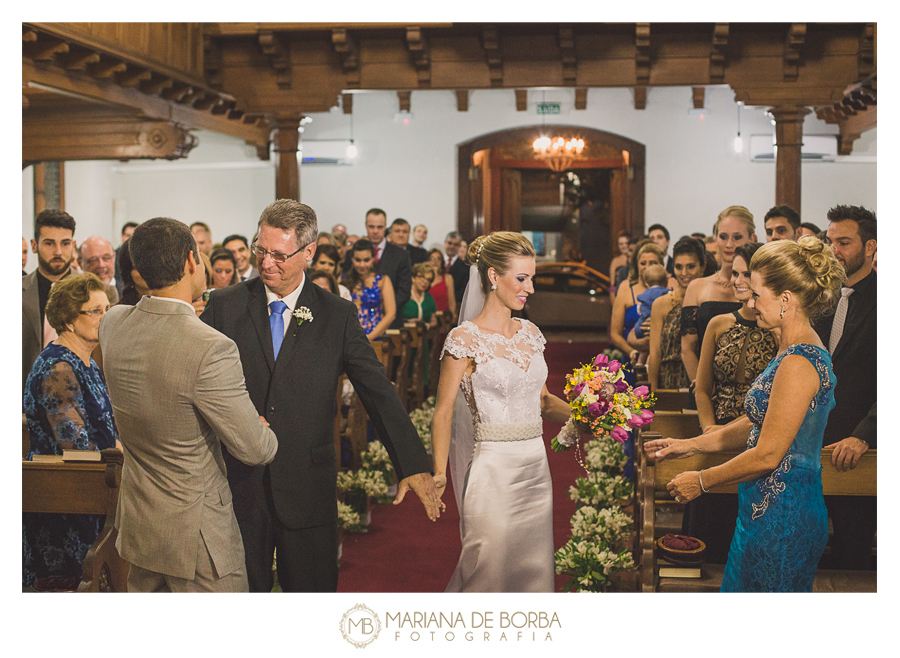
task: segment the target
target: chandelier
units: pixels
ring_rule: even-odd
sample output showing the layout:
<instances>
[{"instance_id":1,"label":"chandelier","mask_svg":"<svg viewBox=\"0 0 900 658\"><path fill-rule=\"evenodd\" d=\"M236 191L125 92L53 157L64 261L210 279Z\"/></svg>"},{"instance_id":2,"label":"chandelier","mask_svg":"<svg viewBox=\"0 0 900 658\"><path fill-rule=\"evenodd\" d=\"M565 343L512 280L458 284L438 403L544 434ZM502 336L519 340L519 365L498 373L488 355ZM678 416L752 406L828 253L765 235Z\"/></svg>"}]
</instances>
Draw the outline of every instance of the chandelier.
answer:
<instances>
[{"instance_id":1,"label":"chandelier","mask_svg":"<svg viewBox=\"0 0 900 658\"><path fill-rule=\"evenodd\" d=\"M533 144L535 158L544 161L553 172L561 172L569 168L574 160L582 157L582 152L585 144L583 139L576 138L566 139L562 137L554 137L540 136Z\"/></svg>"}]
</instances>

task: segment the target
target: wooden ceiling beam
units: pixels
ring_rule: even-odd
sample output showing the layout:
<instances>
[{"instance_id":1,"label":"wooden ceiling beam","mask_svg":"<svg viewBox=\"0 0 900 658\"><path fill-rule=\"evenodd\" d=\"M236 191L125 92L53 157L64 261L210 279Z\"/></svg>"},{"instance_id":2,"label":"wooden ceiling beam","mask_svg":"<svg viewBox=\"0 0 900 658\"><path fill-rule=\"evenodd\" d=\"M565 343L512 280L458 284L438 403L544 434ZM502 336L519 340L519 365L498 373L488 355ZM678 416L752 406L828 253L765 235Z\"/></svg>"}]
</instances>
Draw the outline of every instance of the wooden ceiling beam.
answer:
<instances>
[{"instance_id":1,"label":"wooden ceiling beam","mask_svg":"<svg viewBox=\"0 0 900 658\"><path fill-rule=\"evenodd\" d=\"M233 136L255 144L267 144L269 140L269 125L264 122L259 125L249 125L237 120L231 120L224 116L215 116L162 98L144 93L133 87L120 87L107 79L99 80L84 74L65 72L57 67L23 60L23 83L27 85L33 82L43 87L96 102L117 105L139 111L147 118L174 122L188 129L205 129Z\"/></svg>"}]
</instances>

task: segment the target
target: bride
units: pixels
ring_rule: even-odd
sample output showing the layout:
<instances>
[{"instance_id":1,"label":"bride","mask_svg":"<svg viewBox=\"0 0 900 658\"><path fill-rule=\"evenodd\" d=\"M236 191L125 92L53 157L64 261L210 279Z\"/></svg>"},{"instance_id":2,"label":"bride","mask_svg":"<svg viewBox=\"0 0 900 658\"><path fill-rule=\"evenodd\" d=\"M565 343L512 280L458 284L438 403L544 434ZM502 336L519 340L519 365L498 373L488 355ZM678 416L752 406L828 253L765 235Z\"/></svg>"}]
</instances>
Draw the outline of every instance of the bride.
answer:
<instances>
[{"instance_id":1,"label":"bride","mask_svg":"<svg viewBox=\"0 0 900 658\"><path fill-rule=\"evenodd\" d=\"M435 462L435 480L440 495L446 488L448 459L453 477L461 516L462 551L447 592L552 592L554 588L554 552L552 530L552 487L542 431L542 417L555 422L566 422L571 414L568 404L548 391L545 383L548 372L543 356L545 339L534 324L512 317L512 310L521 310L533 288L535 252L531 242L516 232L497 232L477 238L468 248L466 260L472 265L460 316L461 324L450 332L442 350L440 378L432 430Z\"/></svg>"}]
</instances>

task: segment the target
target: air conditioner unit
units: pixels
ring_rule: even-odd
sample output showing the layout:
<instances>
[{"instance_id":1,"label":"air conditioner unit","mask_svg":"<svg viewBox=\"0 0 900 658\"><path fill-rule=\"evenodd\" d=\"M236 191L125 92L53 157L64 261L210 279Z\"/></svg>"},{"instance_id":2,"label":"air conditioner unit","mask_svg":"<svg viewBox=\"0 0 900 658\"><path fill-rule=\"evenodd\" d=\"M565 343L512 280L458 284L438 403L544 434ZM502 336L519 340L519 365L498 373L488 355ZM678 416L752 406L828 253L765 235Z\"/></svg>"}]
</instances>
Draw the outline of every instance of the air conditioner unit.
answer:
<instances>
[{"instance_id":1,"label":"air conditioner unit","mask_svg":"<svg viewBox=\"0 0 900 658\"><path fill-rule=\"evenodd\" d=\"M834 162L837 156L837 135L804 135L801 150L801 158L803 162ZM755 162L774 162L776 150L773 135L751 135L749 145L750 161Z\"/></svg>"},{"instance_id":2,"label":"air conditioner unit","mask_svg":"<svg viewBox=\"0 0 900 658\"><path fill-rule=\"evenodd\" d=\"M350 140L302 140L300 144L300 150L298 154L302 166L313 165L353 165L353 159L347 156L347 150L350 145Z\"/></svg>"}]
</instances>

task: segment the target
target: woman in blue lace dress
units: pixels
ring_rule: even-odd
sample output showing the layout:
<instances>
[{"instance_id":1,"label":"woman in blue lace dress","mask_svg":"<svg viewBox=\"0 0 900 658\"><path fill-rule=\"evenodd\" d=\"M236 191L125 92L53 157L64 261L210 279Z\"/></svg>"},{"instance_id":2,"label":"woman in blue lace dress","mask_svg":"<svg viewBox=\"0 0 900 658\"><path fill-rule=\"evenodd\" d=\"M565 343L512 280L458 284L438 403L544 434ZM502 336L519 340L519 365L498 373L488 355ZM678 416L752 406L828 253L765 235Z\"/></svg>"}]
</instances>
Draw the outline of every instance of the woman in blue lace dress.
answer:
<instances>
[{"instance_id":1,"label":"woman in blue lace dress","mask_svg":"<svg viewBox=\"0 0 900 658\"><path fill-rule=\"evenodd\" d=\"M645 449L659 459L747 447L744 452L724 464L709 469L680 473L667 486L678 502L685 503L720 485L739 483L739 514L723 577L722 591L811 591L815 572L828 537L827 516L822 489L820 457L825 426L834 402L835 379L829 354L810 325L810 316L834 311L845 274L829 247L815 238L805 237L798 242L774 241L760 248L750 261L752 302L759 326L771 330L778 338L778 354L753 384L745 400L745 416L700 437L684 440L663 439L647 442Z\"/></svg>"},{"instance_id":2,"label":"woman in blue lace dress","mask_svg":"<svg viewBox=\"0 0 900 658\"><path fill-rule=\"evenodd\" d=\"M389 277L375 273L374 248L370 240L360 239L355 242L351 250L351 269L343 277L343 283L350 290L352 298L358 309L358 316L361 324L370 341L378 339L390 326L396 316L396 308L393 287Z\"/></svg>"},{"instance_id":3,"label":"woman in blue lace dress","mask_svg":"<svg viewBox=\"0 0 900 658\"><path fill-rule=\"evenodd\" d=\"M90 355L98 343L98 326L109 305L103 283L93 273L65 277L52 287L45 311L47 320L59 335L40 354L33 365L25 385L24 406L30 437L30 449L26 459L31 461L34 455L61 455L63 449L98 450L116 447L117 433L110 402L101 372ZM82 564L87 551L101 530L105 517L101 515L23 513L23 586L33 585L36 579L54 576L80 577Z\"/></svg>"}]
</instances>

